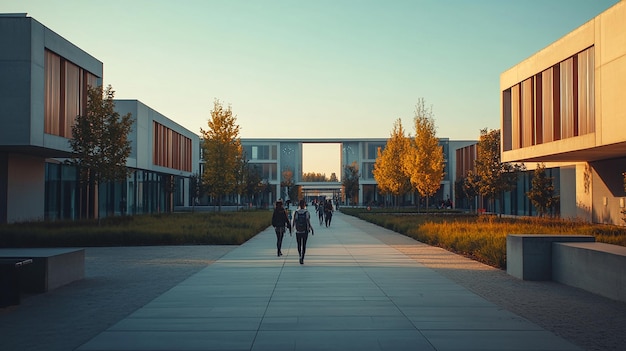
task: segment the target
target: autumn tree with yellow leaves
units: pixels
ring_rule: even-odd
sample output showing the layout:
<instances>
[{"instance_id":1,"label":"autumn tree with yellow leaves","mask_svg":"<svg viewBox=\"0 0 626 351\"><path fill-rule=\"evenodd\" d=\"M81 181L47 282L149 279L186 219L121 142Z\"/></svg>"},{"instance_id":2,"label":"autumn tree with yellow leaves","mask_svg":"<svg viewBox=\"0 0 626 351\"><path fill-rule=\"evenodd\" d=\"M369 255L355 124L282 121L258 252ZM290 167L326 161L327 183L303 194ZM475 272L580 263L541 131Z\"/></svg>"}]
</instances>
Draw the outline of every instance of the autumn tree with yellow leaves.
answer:
<instances>
[{"instance_id":1,"label":"autumn tree with yellow leaves","mask_svg":"<svg viewBox=\"0 0 626 351\"><path fill-rule=\"evenodd\" d=\"M441 182L444 176L444 159L442 147L439 144L439 140L436 136L436 131L435 122L433 117L432 108L426 107L424 99L420 98L416 106L414 120L415 136L405 153L402 162L402 166L404 171L409 178L412 186L418 193L422 197L426 197L426 207L428 207L428 199L436 193L441 186Z\"/></svg>"},{"instance_id":2,"label":"autumn tree with yellow leaves","mask_svg":"<svg viewBox=\"0 0 626 351\"><path fill-rule=\"evenodd\" d=\"M402 125L401 119L396 119L393 129L384 149L385 150L378 150L377 158L374 165L373 174L374 178L378 184L379 191L383 194L389 194L394 196L394 201L398 206L398 198L409 192L411 188L410 178L406 174L402 165L405 153L411 148L410 140L406 135L405 131Z\"/></svg>"},{"instance_id":3,"label":"autumn tree with yellow leaves","mask_svg":"<svg viewBox=\"0 0 626 351\"><path fill-rule=\"evenodd\" d=\"M210 194L218 204L219 211L221 211L222 199L224 195L232 193L236 191L239 184L239 177L241 170L241 166L244 155L243 150L239 136L239 125L236 124L236 116L233 114L231 106L224 107L220 101L216 99L214 105L208 124L209 129L205 130L201 129L201 134L203 138L203 150L204 172L202 178Z\"/></svg>"}]
</instances>

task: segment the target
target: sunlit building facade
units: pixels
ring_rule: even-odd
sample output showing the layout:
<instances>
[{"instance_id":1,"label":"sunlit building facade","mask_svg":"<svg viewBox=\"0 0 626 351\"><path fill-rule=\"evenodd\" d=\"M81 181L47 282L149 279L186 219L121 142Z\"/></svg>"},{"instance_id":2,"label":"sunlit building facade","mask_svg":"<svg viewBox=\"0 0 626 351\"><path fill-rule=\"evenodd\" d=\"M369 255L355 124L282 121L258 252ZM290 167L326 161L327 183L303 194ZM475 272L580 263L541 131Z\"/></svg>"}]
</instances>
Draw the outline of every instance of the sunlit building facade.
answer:
<instances>
[{"instance_id":1,"label":"sunlit building facade","mask_svg":"<svg viewBox=\"0 0 626 351\"><path fill-rule=\"evenodd\" d=\"M103 63L35 20L23 14L0 14L0 138L0 223L37 220L77 219L80 215L81 193L76 169L64 162L71 154L69 143L71 128L77 115L85 113L88 86L102 85ZM197 171L199 154L198 136L135 100L115 102L120 115L131 111L135 123L131 134L132 152L126 164L132 171L127 181L114 184L99 184L96 214L104 216L128 213L149 213L167 210L171 206L188 204L189 200L188 191L189 176Z\"/></svg>"},{"instance_id":2,"label":"sunlit building facade","mask_svg":"<svg viewBox=\"0 0 626 351\"><path fill-rule=\"evenodd\" d=\"M593 19L503 73L500 78L501 98L501 130L502 160L506 162L523 163L530 169L534 169L538 163L543 163L555 179L555 184L560 194L560 204L557 212L564 218L575 218L596 223L623 224L621 211L624 210L626 196L622 174L626 169L626 131L623 124L626 119L626 99L624 93L626 80L626 2L620 2ZM528 189L520 188L513 196L510 207L513 214L531 214L532 210L529 206L515 206L516 197L520 202Z\"/></svg>"}]
</instances>

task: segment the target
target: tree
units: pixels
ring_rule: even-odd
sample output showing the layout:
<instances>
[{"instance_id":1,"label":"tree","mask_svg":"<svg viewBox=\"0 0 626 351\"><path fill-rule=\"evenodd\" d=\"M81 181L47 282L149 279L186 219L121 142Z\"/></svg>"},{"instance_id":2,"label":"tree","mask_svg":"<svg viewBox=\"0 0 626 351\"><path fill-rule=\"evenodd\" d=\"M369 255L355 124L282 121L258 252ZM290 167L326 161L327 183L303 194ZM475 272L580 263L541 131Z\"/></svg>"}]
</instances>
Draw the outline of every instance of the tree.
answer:
<instances>
[{"instance_id":1,"label":"tree","mask_svg":"<svg viewBox=\"0 0 626 351\"><path fill-rule=\"evenodd\" d=\"M81 185L85 200L81 207L81 218L85 215L96 217L97 213L97 190L99 184L106 182L124 181L130 173L130 169L126 167L126 161L132 150L130 141L128 137L134 122L130 113L122 116L115 110L114 96L115 92L110 85L104 90L102 86L94 87L88 87L86 113L76 117L75 122L72 126L72 138L68 141L74 155L67 161L77 167L80 175Z\"/></svg>"},{"instance_id":2,"label":"tree","mask_svg":"<svg viewBox=\"0 0 626 351\"><path fill-rule=\"evenodd\" d=\"M267 184L262 180L261 172L256 164L251 166L248 162L246 165L244 187L243 194L248 197L251 202L258 206L256 199L257 195L261 194L266 188Z\"/></svg>"},{"instance_id":3,"label":"tree","mask_svg":"<svg viewBox=\"0 0 626 351\"><path fill-rule=\"evenodd\" d=\"M500 130L494 130L488 131L486 128L480 131L481 135L477 147L477 158L475 161L475 168L478 179L477 188L480 194L491 200L493 205L497 196L502 196L504 192L512 190L515 186L517 181L517 177L523 166L506 162L501 162L500 145Z\"/></svg>"},{"instance_id":4,"label":"tree","mask_svg":"<svg viewBox=\"0 0 626 351\"><path fill-rule=\"evenodd\" d=\"M428 207L428 198L436 193L441 186L441 182L444 176L444 160L443 151L436 136L436 129L432 111L432 108L427 108L423 98L420 98L416 106L414 124L416 134L410 147L404 155L404 159L402 163L404 172L409 176L412 185L422 197L426 197L426 207Z\"/></svg>"},{"instance_id":5,"label":"tree","mask_svg":"<svg viewBox=\"0 0 626 351\"><path fill-rule=\"evenodd\" d=\"M224 195L232 193L237 190L238 182L238 175L241 169L241 161L244 157L243 150L239 136L239 127L236 123L236 116L233 115L231 106L224 107L220 101L216 99L214 105L208 124L209 130L200 129L203 139L203 154L204 168L203 181L209 186L209 194L214 197L218 205L218 211L221 211L222 199Z\"/></svg>"},{"instance_id":6,"label":"tree","mask_svg":"<svg viewBox=\"0 0 626 351\"><path fill-rule=\"evenodd\" d=\"M309 173L303 173L302 177L302 181L307 182L327 182L328 180L325 174L323 173L307 172Z\"/></svg>"},{"instance_id":7,"label":"tree","mask_svg":"<svg viewBox=\"0 0 626 351\"><path fill-rule=\"evenodd\" d=\"M346 165L344 168L344 173L343 180L342 184L344 188L344 192L346 196L346 200L350 201L347 203L354 205L355 203L354 199L358 196L359 188L359 181L360 175L358 165L356 161L353 161L351 165Z\"/></svg>"},{"instance_id":8,"label":"tree","mask_svg":"<svg viewBox=\"0 0 626 351\"><path fill-rule=\"evenodd\" d=\"M328 180L330 182L337 182L339 181L335 172L332 172Z\"/></svg>"},{"instance_id":9,"label":"tree","mask_svg":"<svg viewBox=\"0 0 626 351\"><path fill-rule=\"evenodd\" d=\"M472 202L479 193L478 191L479 185L479 179L475 172L470 169L465 176L462 181L462 190L465 196L468 200L471 211L472 208Z\"/></svg>"},{"instance_id":10,"label":"tree","mask_svg":"<svg viewBox=\"0 0 626 351\"><path fill-rule=\"evenodd\" d=\"M539 213L540 217L543 217L558 200L558 197L554 195L555 191L553 183L553 177L547 177L544 164L537 164L537 167L534 171L531 183L531 189L526 193L528 198L529 198Z\"/></svg>"},{"instance_id":11,"label":"tree","mask_svg":"<svg viewBox=\"0 0 626 351\"><path fill-rule=\"evenodd\" d=\"M297 189L293 189L295 184L293 180L293 172L290 168L286 167L282 172L282 176L281 187L282 187L286 188L286 192L288 200L297 199Z\"/></svg>"},{"instance_id":12,"label":"tree","mask_svg":"<svg viewBox=\"0 0 626 351\"><path fill-rule=\"evenodd\" d=\"M189 192L189 196L192 201L192 212L194 212L196 204L198 204L200 196L207 191L203 187L201 176L197 173L195 173L190 176Z\"/></svg>"},{"instance_id":13,"label":"tree","mask_svg":"<svg viewBox=\"0 0 626 351\"><path fill-rule=\"evenodd\" d=\"M402 169L402 163L404 155L410 147L410 139L406 137L405 132L402 126L401 119L396 119L390 138L388 139L384 150L378 150L377 158L374 165L373 172L374 177L378 185L379 191L384 194L390 194L394 196L396 200L396 206L398 197L407 193L411 189L410 179Z\"/></svg>"}]
</instances>

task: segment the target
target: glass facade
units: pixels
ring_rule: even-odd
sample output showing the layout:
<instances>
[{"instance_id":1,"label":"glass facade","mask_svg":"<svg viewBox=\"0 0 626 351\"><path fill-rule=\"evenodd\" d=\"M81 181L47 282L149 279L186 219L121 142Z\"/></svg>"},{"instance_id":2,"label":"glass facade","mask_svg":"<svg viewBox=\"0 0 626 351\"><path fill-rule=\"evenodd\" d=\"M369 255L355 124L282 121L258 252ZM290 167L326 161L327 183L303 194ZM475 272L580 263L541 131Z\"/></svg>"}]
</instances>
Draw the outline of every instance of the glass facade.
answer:
<instances>
[{"instance_id":1,"label":"glass facade","mask_svg":"<svg viewBox=\"0 0 626 351\"><path fill-rule=\"evenodd\" d=\"M131 214L143 214L169 212L176 206L190 205L184 203L185 196L184 177L143 170L134 170L124 182L105 183L98 185L98 216L102 217ZM45 171L45 220L71 220L81 218L81 196L81 190L77 169L73 166L59 163L46 162Z\"/></svg>"}]
</instances>

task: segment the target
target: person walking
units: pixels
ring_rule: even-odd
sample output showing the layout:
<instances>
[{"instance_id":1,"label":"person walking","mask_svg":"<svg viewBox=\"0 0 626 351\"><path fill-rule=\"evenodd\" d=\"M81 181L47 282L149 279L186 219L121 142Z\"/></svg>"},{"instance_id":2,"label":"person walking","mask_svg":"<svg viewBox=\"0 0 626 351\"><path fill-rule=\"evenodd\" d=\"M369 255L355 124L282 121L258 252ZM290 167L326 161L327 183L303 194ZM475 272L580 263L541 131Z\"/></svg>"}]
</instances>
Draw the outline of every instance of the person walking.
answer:
<instances>
[{"instance_id":1,"label":"person walking","mask_svg":"<svg viewBox=\"0 0 626 351\"><path fill-rule=\"evenodd\" d=\"M316 206L316 210L318 214L320 227L324 222L324 202L320 202L319 205Z\"/></svg>"},{"instance_id":2,"label":"person walking","mask_svg":"<svg viewBox=\"0 0 626 351\"><path fill-rule=\"evenodd\" d=\"M297 244L299 255L299 263L303 264L304 259L306 250L306 245L308 237L309 230L313 236L314 235L314 231L311 225L310 220L310 214L306 208L306 202L303 200L299 200L299 209L294 213L292 227L296 229L296 234Z\"/></svg>"},{"instance_id":3,"label":"person walking","mask_svg":"<svg viewBox=\"0 0 626 351\"><path fill-rule=\"evenodd\" d=\"M333 212L333 206L331 200L326 200L324 210L325 213L324 214L326 227L329 227L331 223Z\"/></svg>"},{"instance_id":4,"label":"person walking","mask_svg":"<svg viewBox=\"0 0 626 351\"><path fill-rule=\"evenodd\" d=\"M290 222L286 210L284 209L282 199L278 199L276 203L272 218L272 225L275 229L277 240L277 255L278 257L282 256L282 250L281 252L282 243L286 228L289 227L290 236L292 232Z\"/></svg>"}]
</instances>

